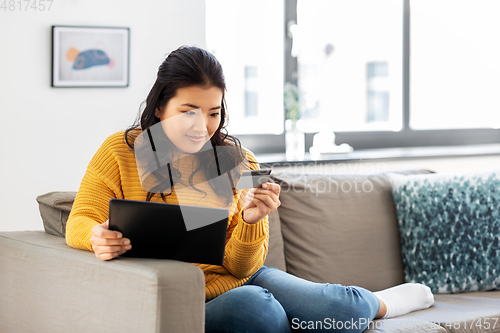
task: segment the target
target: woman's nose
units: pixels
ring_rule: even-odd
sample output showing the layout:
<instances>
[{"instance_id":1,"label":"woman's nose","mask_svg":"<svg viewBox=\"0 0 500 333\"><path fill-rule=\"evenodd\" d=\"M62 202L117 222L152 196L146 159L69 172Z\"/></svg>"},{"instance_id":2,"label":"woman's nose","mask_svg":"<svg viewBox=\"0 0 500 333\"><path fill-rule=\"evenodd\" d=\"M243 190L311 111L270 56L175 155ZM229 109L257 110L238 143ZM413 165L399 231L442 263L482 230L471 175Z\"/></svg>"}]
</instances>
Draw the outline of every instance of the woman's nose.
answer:
<instances>
[{"instance_id":1,"label":"woman's nose","mask_svg":"<svg viewBox=\"0 0 500 333\"><path fill-rule=\"evenodd\" d=\"M207 131L206 121L204 116L202 112L196 112L195 119L192 129L197 132L203 132L203 133Z\"/></svg>"}]
</instances>

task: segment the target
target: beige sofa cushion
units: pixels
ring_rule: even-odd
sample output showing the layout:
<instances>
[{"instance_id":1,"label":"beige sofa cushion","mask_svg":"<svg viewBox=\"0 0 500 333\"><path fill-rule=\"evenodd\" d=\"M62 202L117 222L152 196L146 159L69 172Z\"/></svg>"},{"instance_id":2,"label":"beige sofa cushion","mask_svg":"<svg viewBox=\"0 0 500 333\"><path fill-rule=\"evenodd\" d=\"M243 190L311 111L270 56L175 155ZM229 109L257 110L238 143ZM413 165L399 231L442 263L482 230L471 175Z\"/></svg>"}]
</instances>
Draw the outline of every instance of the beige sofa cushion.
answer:
<instances>
[{"instance_id":1,"label":"beige sofa cushion","mask_svg":"<svg viewBox=\"0 0 500 333\"><path fill-rule=\"evenodd\" d=\"M78 192L68 192L58 191L56 192L51 192L38 196L36 199L39 204L40 213L43 221L45 232L52 235L63 237L65 237L66 225L67 220L75 198L77 193Z\"/></svg>"},{"instance_id":2,"label":"beige sofa cushion","mask_svg":"<svg viewBox=\"0 0 500 333\"><path fill-rule=\"evenodd\" d=\"M270 213L268 219L269 217L269 240L268 253L264 265L268 267L274 267L278 268L283 271L286 271L286 267L284 255L284 247L281 229L280 218L278 210Z\"/></svg>"},{"instance_id":3,"label":"beige sofa cushion","mask_svg":"<svg viewBox=\"0 0 500 333\"><path fill-rule=\"evenodd\" d=\"M326 282L360 286L373 291L384 289L404 282L403 268L401 259L397 219L392 197L391 186L385 174L359 175L315 174L298 174L277 172L274 176L275 181L281 184L282 188L280 214L287 272L315 282ZM407 173L429 173L421 170Z\"/></svg>"}]
</instances>

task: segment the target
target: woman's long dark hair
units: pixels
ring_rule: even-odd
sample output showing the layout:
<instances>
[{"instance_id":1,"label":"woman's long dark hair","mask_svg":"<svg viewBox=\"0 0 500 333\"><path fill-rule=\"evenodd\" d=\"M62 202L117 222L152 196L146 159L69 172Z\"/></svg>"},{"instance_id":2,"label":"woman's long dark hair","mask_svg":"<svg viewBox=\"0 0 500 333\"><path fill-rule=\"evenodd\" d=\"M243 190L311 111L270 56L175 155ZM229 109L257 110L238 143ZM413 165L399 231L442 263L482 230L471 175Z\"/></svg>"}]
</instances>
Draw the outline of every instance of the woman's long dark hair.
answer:
<instances>
[{"instance_id":1,"label":"woman's long dark hair","mask_svg":"<svg viewBox=\"0 0 500 333\"><path fill-rule=\"evenodd\" d=\"M145 107L139 114L134 124L125 130L125 141L130 148L134 149L134 141L138 134L147 130L161 121L155 114L156 109L165 107L170 99L175 96L178 89L192 86L209 87L217 87L221 89L222 95L220 114L221 121L213 136L206 144L213 146L208 149L202 149L196 154L199 162L195 170L189 177L190 185L197 189L192 182L194 174L203 168L207 179L216 194L226 198L226 203L230 202L233 195L233 189L226 186L215 186L210 180L222 174L233 171L247 159L238 139L228 134L226 128L228 120L225 98L226 85L222 67L216 58L210 53L205 50L195 47L182 46L169 54L158 69L157 78L145 101L140 105ZM148 192L146 200L150 201L155 194L159 193L165 202L166 196L172 194L172 172L177 179L181 172L170 167L171 163L166 165L169 169L157 170L153 172L158 184ZM166 135L163 139L173 145ZM216 147L224 147L227 149L216 149ZM237 174L232 176L238 178Z\"/></svg>"}]
</instances>

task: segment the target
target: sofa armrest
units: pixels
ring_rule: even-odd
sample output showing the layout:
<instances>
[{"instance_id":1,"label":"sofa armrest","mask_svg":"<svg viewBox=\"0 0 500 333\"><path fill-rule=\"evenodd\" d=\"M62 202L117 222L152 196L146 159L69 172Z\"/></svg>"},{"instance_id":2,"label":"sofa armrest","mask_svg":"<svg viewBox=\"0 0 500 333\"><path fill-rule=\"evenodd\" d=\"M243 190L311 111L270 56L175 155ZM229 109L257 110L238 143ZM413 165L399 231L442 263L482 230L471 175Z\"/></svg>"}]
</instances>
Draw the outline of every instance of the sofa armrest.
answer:
<instances>
[{"instance_id":1,"label":"sofa armrest","mask_svg":"<svg viewBox=\"0 0 500 333\"><path fill-rule=\"evenodd\" d=\"M204 332L205 290L205 282L202 270L194 265L178 261L129 258L119 258L109 261L103 261L96 259L93 253L68 247L63 238L46 234L40 231L24 231L20 232L0 232L0 332L153 332L157 333L170 332Z\"/></svg>"}]
</instances>

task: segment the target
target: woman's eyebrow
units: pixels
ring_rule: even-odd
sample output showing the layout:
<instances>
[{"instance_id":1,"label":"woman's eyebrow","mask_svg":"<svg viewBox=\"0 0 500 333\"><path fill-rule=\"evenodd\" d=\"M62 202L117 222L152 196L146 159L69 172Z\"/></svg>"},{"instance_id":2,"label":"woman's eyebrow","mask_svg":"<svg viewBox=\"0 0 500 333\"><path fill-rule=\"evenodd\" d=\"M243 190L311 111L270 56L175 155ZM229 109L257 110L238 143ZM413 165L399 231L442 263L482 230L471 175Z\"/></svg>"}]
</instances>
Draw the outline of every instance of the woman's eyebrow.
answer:
<instances>
[{"instance_id":1,"label":"woman's eyebrow","mask_svg":"<svg viewBox=\"0 0 500 333\"><path fill-rule=\"evenodd\" d=\"M197 109L201 108L197 106L189 103L185 103L185 104L180 105L182 106L186 106L191 107ZM221 106L217 106L210 109L211 110L221 109Z\"/></svg>"}]
</instances>

